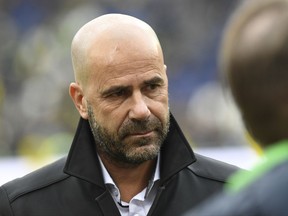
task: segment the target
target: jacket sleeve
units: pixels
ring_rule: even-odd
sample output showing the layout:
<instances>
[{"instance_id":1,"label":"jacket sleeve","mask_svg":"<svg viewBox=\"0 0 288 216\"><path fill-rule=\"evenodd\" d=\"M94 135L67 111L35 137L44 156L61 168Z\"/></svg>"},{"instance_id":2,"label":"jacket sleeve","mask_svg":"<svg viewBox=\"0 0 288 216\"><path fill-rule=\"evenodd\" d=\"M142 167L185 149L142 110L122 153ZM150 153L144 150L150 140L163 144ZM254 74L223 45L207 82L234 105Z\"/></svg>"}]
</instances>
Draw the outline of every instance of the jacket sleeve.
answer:
<instances>
[{"instance_id":1,"label":"jacket sleeve","mask_svg":"<svg viewBox=\"0 0 288 216\"><path fill-rule=\"evenodd\" d=\"M11 208L10 203L4 188L2 187L0 187L0 216L13 216L13 214Z\"/></svg>"}]
</instances>

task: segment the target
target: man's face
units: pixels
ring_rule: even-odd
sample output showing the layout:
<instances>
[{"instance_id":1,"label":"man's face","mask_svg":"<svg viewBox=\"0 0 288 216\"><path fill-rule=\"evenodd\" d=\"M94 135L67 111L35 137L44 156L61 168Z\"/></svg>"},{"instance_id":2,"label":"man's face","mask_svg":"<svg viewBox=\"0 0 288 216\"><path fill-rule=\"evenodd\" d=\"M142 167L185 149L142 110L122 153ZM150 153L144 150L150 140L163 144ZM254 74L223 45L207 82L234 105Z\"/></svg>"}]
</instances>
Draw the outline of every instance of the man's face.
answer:
<instances>
[{"instance_id":1,"label":"man's face","mask_svg":"<svg viewBox=\"0 0 288 216\"><path fill-rule=\"evenodd\" d=\"M166 68L161 58L154 55L149 55L139 59L139 54L138 56L127 61L121 57L121 62L114 61L107 66L101 68L97 67L97 72L89 78L86 98L88 110L88 118L97 146L99 153L103 153L114 160L132 164L138 164L156 157L165 138L168 132L169 124L168 91L168 83L166 73Z\"/></svg>"}]
</instances>

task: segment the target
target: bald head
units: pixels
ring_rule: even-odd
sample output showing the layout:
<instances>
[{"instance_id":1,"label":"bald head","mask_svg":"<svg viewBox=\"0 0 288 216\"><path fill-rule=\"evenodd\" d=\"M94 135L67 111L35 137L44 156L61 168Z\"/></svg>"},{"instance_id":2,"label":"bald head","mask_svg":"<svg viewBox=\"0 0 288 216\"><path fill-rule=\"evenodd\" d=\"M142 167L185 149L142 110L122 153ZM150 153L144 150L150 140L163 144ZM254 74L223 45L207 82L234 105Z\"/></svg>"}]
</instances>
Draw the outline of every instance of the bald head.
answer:
<instances>
[{"instance_id":1,"label":"bald head","mask_svg":"<svg viewBox=\"0 0 288 216\"><path fill-rule=\"evenodd\" d=\"M288 129L288 69L288 0L256 0L252 1L248 0L237 12L231 20L226 29L221 52L221 68L231 88L234 97L242 112L243 118L248 129L262 145L266 145L288 137L287 127Z\"/></svg>"},{"instance_id":2,"label":"bald head","mask_svg":"<svg viewBox=\"0 0 288 216\"><path fill-rule=\"evenodd\" d=\"M85 24L76 34L72 42L71 50L72 60L76 82L82 85L88 80L92 70L103 70L113 64L117 63L124 64L134 60L127 58L127 54L136 57L142 53L145 52L155 55L163 60L163 56L161 46L155 33L151 27L146 23L136 18L127 15L119 14L108 14L99 17Z\"/></svg>"}]
</instances>

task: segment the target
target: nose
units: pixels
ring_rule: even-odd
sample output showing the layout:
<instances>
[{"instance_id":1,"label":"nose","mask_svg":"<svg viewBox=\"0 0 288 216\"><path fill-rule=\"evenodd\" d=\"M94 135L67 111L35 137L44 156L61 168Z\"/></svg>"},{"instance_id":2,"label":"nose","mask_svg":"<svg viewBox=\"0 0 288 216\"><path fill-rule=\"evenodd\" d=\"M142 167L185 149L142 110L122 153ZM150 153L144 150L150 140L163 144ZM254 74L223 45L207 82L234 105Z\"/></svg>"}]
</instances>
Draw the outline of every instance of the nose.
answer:
<instances>
[{"instance_id":1,"label":"nose","mask_svg":"<svg viewBox=\"0 0 288 216\"><path fill-rule=\"evenodd\" d=\"M140 93L137 93L132 96L132 104L129 111L129 117L130 119L139 120L145 120L149 117L151 113L146 103L144 96Z\"/></svg>"}]
</instances>

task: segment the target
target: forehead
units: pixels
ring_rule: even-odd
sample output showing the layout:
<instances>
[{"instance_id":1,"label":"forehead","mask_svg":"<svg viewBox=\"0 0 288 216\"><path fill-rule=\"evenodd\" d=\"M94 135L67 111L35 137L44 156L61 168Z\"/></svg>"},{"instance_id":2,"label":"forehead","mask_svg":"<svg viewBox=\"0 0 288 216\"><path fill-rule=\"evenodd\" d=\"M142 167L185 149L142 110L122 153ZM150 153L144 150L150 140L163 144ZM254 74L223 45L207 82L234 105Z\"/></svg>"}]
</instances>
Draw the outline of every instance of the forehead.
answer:
<instances>
[{"instance_id":1,"label":"forehead","mask_svg":"<svg viewBox=\"0 0 288 216\"><path fill-rule=\"evenodd\" d=\"M163 62L159 59L155 58L150 59L132 60L133 61L111 64L103 68L102 67L102 71L97 71L91 80L94 84L98 86L98 88L102 88L113 85L132 85L136 84L141 83L154 77L159 77L165 80L166 75Z\"/></svg>"},{"instance_id":2,"label":"forehead","mask_svg":"<svg viewBox=\"0 0 288 216\"><path fill-rule=\"evenodd\" d=\"M102 86L114 80L119 80L130 78L142 78L147 76L147 74L157 73L160 75L164 70L164 63L162 50L157 37L149 31L143 30L135 31L135 28L129 28L125 31L114 28L103 33L98 37L95 40L91 45L87 55L89 72L93 85L98 85Z\"/></svg>"},{"instance_id":3,"label":"forehead","mask_svg":"<svg viewBox=\"0 0 288 216\"><path fill-rule=\"evenodd\" d=\"M107 85L107 83L119 81L125 79L130 79L135 81L137 79L144 79L144 77L151 76L158 74L158 76L163 76L165 72L164 66L164 62L162 52L160 48L156 46L144 46L139 47L132 43L120 44L114 44L112 47L109 43L109 48L104 50L105 55L96 53L91 55L90 63L90 70L91 77L94 83L101 86Z\"/></svg>"}]
</instances>

